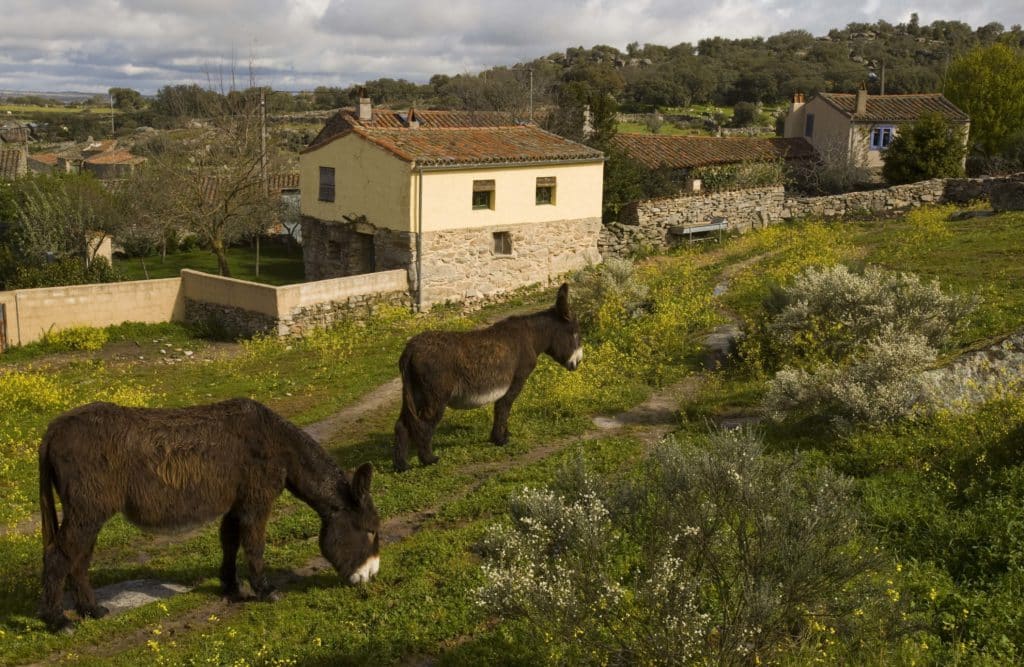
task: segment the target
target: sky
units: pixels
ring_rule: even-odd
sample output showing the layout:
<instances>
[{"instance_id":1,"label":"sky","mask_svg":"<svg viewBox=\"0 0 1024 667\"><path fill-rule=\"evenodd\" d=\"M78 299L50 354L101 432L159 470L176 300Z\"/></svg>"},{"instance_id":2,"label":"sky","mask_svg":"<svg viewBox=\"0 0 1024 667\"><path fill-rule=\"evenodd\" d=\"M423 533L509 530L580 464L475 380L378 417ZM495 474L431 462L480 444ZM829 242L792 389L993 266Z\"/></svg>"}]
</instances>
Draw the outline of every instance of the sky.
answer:
<instances>
[{"instance_id":1,"label":"sky","mask_svg":"<svg viewBox=\"0 0 1024 667\"><path fill-rule=\"evenodd\" d=\"M318 86L346 86L382 77L401 78L424 84L432 74L475 73L495 65L512 65L573 47L606 44L624 50L629 42L672 45L713 37L763 37L798 28L818 36L853 22L907 22L914 11L922 25L938 20L961 20L974 28L995 21L1007 27L1024 21L1022 0L916 0L872 0L826 3L813 0L383 0L0 0L0 90L105 92L111 87L129 87L150 95L167 84L195 83L228 88L233 67L240 87L248 86L250 65L257 84L281 90L310 90Z\"/></svg>"}]
</instances>

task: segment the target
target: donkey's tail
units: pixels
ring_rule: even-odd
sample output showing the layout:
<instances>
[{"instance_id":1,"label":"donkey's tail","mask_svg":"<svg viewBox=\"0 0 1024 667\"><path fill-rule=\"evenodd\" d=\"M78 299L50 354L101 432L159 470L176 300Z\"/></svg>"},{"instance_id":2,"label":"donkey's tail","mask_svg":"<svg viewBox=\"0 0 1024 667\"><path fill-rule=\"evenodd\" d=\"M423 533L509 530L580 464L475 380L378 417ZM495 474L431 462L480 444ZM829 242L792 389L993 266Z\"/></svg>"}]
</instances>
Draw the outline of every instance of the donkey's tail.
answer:
<instances>
[{"instance_id":1,"label":"donkey's tail","mask_svg":"<svg viewBox=\"0 0 1024 667\"><path fill-rule=\"evenodd\" d=\"M58 525L58 521L53 490L54 486L54 477L53 470L48 453L51 434L49 430L44 437L39 450L39 473L40 487L39 491L42 533L44 549L55 542Z\"/></svg>"},{"instance_id":2,"label":"donkey's tail","mask_svg":"<svg viewBox=\"0 0 1024 667\"><path fill-rule=\"evenodd\" d=\"M420 418L418 414L412 388L413 382L411 364L411 355L407 347L401 355L399 361L399 368L402 381L402 392L403 404L410 415L418 421Z\"/></svg>"}]
</instances>

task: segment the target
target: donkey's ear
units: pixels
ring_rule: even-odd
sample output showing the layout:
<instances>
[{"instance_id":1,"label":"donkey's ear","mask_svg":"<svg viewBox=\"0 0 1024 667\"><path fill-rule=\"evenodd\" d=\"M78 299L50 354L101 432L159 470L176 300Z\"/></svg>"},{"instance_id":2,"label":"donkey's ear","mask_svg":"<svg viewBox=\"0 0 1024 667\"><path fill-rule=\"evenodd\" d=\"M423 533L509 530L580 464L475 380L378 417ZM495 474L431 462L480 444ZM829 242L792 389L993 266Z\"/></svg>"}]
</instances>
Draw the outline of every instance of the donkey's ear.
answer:
<instances>
[{"instance_id":1,"label":"donkey's ear","mask_svg":"<svg viewBox=\"0 0 1024 667\"><path fill-rule=\"evenodd\" d=\"M571 319L569 303L569 287L568 283L563 283L560 287L557 296L555 309L557 313L563 318L567 320Z\"/></svg>"},{"instance_id":2,"label":"donkey's ear","mask_svg":"<svg viewBox=\"0 0 1024 667\"><path fill-rule=\"evenodd\" d=\"M350 485L351 492L357 502L361 505L365 504L369 500L371 483L373 471L373 465L368 462L363 464L357 469L353 475Z\"/></svg>"}]
</instances>

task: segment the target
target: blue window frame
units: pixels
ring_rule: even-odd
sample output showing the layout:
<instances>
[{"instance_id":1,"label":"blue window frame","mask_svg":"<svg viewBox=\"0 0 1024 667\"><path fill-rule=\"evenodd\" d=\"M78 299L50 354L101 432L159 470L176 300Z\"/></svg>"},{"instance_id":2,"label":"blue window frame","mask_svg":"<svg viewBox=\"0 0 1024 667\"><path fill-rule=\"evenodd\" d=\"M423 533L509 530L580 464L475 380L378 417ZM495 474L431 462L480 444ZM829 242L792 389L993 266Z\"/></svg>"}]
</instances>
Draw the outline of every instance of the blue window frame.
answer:
<instances>
[{"instance_id":1,"label":"blue window frame","mask_svg":"<svg viewBox=\"0 0 1024 667\"><path fill-rule=\"evenodd\" d=\"M894 126L876 126L871 130L870 143L870 150L884 150L890 145L894 136Z\"/></svg>"}]
</instances>

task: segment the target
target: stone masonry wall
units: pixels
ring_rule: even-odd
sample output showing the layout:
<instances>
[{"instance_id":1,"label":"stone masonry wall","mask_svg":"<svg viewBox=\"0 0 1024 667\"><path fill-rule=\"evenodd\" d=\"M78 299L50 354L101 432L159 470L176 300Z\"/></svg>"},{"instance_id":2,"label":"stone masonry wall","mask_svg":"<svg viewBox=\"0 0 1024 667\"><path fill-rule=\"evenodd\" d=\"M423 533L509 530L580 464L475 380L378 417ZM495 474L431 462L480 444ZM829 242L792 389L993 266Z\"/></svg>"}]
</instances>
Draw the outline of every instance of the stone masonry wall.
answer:
<instances>
[{"instance_id":1,"label":"stone masonry wall","mask_svg":"<svg viewBox=\"0 0 1024 667\"><path fill-rule=\"evenodd\" d=\"M449 301L464 303L477 301L530 284L549 283L564 273L602 261L598 249L598 238L602 225L598 218L502 226L424 233L423 240L422 281L422 304L424 308ZM511 238L511 255L495 254L494 237L495 232L508 232Z\"/></svg>"},{"instance_id":2,"label":"stone masonry wall","mask_svg":"<svg viewBox=\"0 0 1024 667\"><path fill-rule=\"evenodd\" d=\"M700 193L638 202L624 212L623 221L604 225L600 235L599 246L602 256L626 256L645 246L662 249L680 242L668 232L671 227L704 224L717 217L726 218L730 231L742 232L787 220L809 217L822 218L843 218L848 216L897 212L932 203L953 203L962 204L981 199L988 199L993 189L1009 181L1024 181L1024 173L1001 177L937 179L880 189L819 197L788 197L782 186L778 186L704 194Z\"/></svg>"},{"instance_id":3,"label":"stone masonry wall","mask_svg":"<svg viewBox=\"0 0 1024 667\"><path fill-rule=\"evenodd\" d=\"M411 301L407 291L392 291L354 296L342 301L328 301L294 309L287 317L279 318L238 307L204 302L186 298L185 307L185 321L210 329L212 333L230 338L247 338L259 334L284 337L291 336L301 336L317 328L325 328L342 319L357 318L370 315L376 307L384 304L411 307Z\"/></svg>"}]
</instances>

